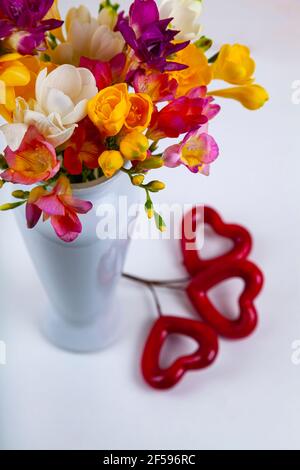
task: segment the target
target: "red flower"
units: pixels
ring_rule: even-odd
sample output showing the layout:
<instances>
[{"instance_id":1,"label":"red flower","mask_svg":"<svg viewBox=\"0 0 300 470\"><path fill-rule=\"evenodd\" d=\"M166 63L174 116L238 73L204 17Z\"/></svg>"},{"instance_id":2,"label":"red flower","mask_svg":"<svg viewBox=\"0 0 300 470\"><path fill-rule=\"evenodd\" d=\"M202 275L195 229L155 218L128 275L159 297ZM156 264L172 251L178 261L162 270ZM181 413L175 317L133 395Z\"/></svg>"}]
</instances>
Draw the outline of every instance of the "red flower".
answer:
<instances>
[{"instance_id":1,"label":"red flower","mask_svg":"<svg viewBox=\"0 0 300 470\"><path fill-rule=\"evenodd\" d=\"M79 123L79 125L72 136L67 147L64 152L64 166L70 175L77 175L82 174L83 164L90 169L95 169L99 167L98 158L105 148L97 129L88 118L87 118Z\"/></svg>"},{"instance_id":2,"label":"red flower","mask_svg":"<svg viewBox=\"0 0 300 470\"><path fill-rule=\"evenodd\" d=\"M206 104L202 98L190 98L186 96L183 96L171 102L161 110L153 113L152 121L147 136L153 140L157 140L165 137L176 138L181 134L195 130L208 121L207 117L204 113L204 106Z\"/></svg>"}]
</instances>

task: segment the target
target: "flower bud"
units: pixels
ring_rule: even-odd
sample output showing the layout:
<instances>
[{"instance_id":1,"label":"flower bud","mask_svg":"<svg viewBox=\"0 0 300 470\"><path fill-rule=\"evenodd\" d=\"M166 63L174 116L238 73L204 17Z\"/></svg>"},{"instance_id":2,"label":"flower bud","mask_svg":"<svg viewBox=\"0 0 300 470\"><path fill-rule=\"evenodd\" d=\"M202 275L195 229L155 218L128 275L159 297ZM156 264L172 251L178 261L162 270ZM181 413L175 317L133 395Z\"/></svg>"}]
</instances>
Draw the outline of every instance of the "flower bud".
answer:
<instances>
[{"instance_id":1,"label":"flower bud","mask_svg":"<svg viewBox=\"0 0 300 470\"><path fill-rule=\"evenodd\" d=\"M100 156L98 161L101 168L104 174L107 178L110 178L123 166L124 162L123 158L120 152L119 151L111 150L107 150L109 151L104 151Z\"/></svg>"},{"instance_id":2,"label":"flower bud","mask_svg":"<svg viewBox=\"0 0 300 470\"><path fill-rule=\"evenodd\" d=\"M140 186L143 182L145 178L145 176L143 175L136 175L132 176L131 180L132 184L136 186Z\"/></svg>"},{"instance_id":3,"label":"flower bud","mask_svg":"<svg viewBox=\"0 0 300 470\"><path fill-rule=\"evenodd\" d=\"M26 202L24 201L19 201L21 202L11 203L7 203L0 206L0 211L6 211L14 209L24 204Z\"/></svg>"},{"instance_id":4,"label":"flower bud","mask_svg":"<svg viewBox=\"0 0 300 470\"><path fill-rule=\"evenodd\" d=\"M161 168L164 164L164 162L162 158L160 157L150 157L149 159L142 161L144 162L138 163L135 167L135 169L138 173L138 171L156 169Z\"/></svg>"},{"instance_id":5,"label":"flower bud","mask_svg":"<svg viewBox=\"0 0 300 470\"><path fill-rule=\"evenodd\" d=\"M17 199L28 199L28 198L30 194L28 191L17 190L12 192L12 196Z\"/></svg>"},{"instance_id":6,"label":"flower bud","mask_svg":"<svg viewBox=\"0 0 300 470\"><path fill-rule=\"evenodd\" d=\"M154 180L147 184L146 188L150 191L153 192L157 192L162 190L165 189L165 184L163 182L156 180Z\"/></svg>"},{"instance_id":7,"label":"flower bud","mask_svg":"<svg viewBox=\"0 0 300 470\"><path fill-rule=\"evenodd\" d=\"M133 131L128 134L124 136L120 143L120 150L123 156L128 160L136 160L143 161L146 159L149 146L148 140L146 136L136 131Z\"/></svg>"}]
</instances>

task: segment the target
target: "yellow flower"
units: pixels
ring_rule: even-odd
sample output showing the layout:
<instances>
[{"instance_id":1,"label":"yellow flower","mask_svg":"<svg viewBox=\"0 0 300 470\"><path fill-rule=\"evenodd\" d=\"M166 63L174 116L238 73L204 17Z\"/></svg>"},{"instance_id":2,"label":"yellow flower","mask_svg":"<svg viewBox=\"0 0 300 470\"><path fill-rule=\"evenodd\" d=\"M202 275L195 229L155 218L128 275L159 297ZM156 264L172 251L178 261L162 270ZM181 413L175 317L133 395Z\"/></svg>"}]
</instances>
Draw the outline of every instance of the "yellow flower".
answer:
<instances>
[{"instance_id":1,"label":"yellow flower","mask_svg":"<svg viewBox=\"0 0 300 470\"><path fill-rule=\"evenodd\" d=\"M217 59L211 68L214 79L219 79L235 85L242 85L251 84L253 81L253 75L255 71L255 62L250 56L250 51L248 47L238 44L233 45L224 45L220 51Z\"/></svg>"},{"instance_id":2,"label":"yellow flower","mask_svg":"<svg viewBox=\"0 0 300 470\"><path fill-rule=\"evenodd\" d=\"M15 87L27 86L30 81L30 72L19 60L22 56L17 53L9 53L11 54L6 54L0 57L0 113L6 120L10 121L12 113L15 108L15 100L16 96Z\"/></svg>"},{"instance_id":3,"label":"yellow flower","mask_svg":"<svg viewBox=\"0 0 300 470\"><path fill-rule=\"evenodd\" d=\"M172 72L171 75L178 81L177 97L184 95L193 88L200 86L208 85L212 79L212 73L205 55L204 52L193 44L189 44L186 48L176 53L174 60L178 63L183 64L189 67L180 71Z\"/></svg>"},{"instance_id":4,"label":"yellow flower","mask_svg":"<svg viewBox=\"0 0 300 470\"><path fill-rule=\"evenodd\" d=\"M118 151L112 150L108 150L103 152L100 156L98 161L101 168L104 174L107 178L110 178L123 166L124 162L123 158L120 152Z\"/></svg>"},{"instance_id":5,"label":"yellow flower","mask_svg":"<svg viewBox=\"0 0 300 470\"><path fill-rule=\"evenodd\" d=\"M121 83L103 89L93 98L88 102L88 114L91 120L104 136L114 136L118 134L122 128L128 115L130 109L130 105L127 87L127 84Z\"/></svg>"},{"instance_id":6,"label":"yellow flower","mask_svg":"<svg viewBox=\"0 0 300 470\"><path fill-rule=\"evenodd\" d=\"M234 87L210 92L209 95L221 97L226 98L234 99L240 102L245 108L252 110L256 110L262 107L269 98L269 96L267 92L262 86L253 84L254 85L247 85L239 87Z\"/></svg>"},{"instance_id":7,"label":"yellow flower","mask_svg":"<svg viewBox=\"0 0 300 470\"><path fill-rule=\"evenodd\" d=\"M35 85L37 76L42 69L47 68L50 72L56 67L53 63L40 61L37 56L22 56L17 53L13 53L0 57L0 115L9 122L12 121L14 111L16 106L15 103L15 99L20 96L27 102L30 100L35 98ZM15 82L14 86L10 85Z\"/></svg>"},{"instance_id":8,"label":"yellow flower","mask_svg":"<svg viewBox=\"0 0 300 470\"><path fill-rule=\"evenodd\" d=\"M136 160L143 161L146 159L149 146L148 138L143 134L136 131L133 131L123 137L120 143L120 150L123 156L128 160Z\"/></svg>"}]
</instances>

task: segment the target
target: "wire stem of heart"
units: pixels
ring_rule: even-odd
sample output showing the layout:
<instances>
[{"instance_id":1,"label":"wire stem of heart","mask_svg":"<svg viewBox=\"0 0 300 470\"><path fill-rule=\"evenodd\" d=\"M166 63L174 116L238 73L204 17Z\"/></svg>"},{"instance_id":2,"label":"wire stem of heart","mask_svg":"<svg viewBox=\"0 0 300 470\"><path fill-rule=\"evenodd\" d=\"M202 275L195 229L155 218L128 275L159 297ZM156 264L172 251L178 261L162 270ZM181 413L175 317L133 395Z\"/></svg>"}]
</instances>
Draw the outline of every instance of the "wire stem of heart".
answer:
<instances>
[{"instance_id":1,"label":"wire stem of heart","mask_svg":"<svg viewBox=\"0 0 300 470\"><path fill-rule=\"evenodd\" d=\"M122 276L126 279L138 283L145 285L150 291L153 297L156 307L158 315L161 316L163 315L162 309L156 289L157 287L171 289L179 290L183 290L186 288L186 284L190 281L191 278L187 278L167 280L151 280L138 277L127 273L123 273Z\"/></svg>"},{"instance_id":2,"label":"wire stem of heart","mask_svg":"<svg viewBox=\"0 0 300 470\"><path fill-rule=\"evenodd\" d=\"M127 273L123 273L122 276L127 279L135 282L144 284L145 285L150 285L163 288L172 289L184 290L187 284L187 283L191 281L191 278L189 277L179 279L161 280L152 280L139 277Z\"/></svg>"}]
</instances>

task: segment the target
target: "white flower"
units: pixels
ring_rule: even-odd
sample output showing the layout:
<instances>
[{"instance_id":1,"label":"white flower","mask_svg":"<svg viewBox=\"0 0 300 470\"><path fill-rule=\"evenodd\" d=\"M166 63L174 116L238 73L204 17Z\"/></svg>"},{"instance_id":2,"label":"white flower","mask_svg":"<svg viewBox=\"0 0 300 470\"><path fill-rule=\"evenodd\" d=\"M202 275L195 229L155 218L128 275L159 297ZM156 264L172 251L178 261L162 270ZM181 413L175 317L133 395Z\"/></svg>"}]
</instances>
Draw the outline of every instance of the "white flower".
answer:
<instances>
[{"instance_id":1,"label":"white flower","mask_svg":"<svg viewBox=\"0 0 300 470\"><path fill-rule=\"evenodd\" d=\"M16 103L16 110L14 114L14 123L5 125L0 128L6 137L7 143L12 150L18 149L25 134L29 126L34 125L38 130L54 147L58 147L70 139L76 127L77 123L87 116L87 104L90 99L96 95L98 91L94 77L90 71L84 68L77 68L71 65L65 65L60 66L47 76L47 70L43 69L39 74L37 80L35 93L37 98L28 103L22 98L17 98Z\"/></svg>"},{"instance_id":2,"label":"white flower","mask_svg":"<svg viewBox=\"0 0 300 470\"><path fill-rule=\"evenodd\" d=\"M52 52L52 57L55 62L60 64L67 63L78 65L82 56L102 61L108 61L123 50L125 42L120 32L113 32L116 21L116 16L106 8L102 9L97 19L91 17L89 10L83 5L78 8L71 8L68 13L65 24L67 36L66 42L59 44Z\"/></svg>"},{"instance_id":3,"label":"white flower","mask_svg":"<svg viewBox=\"0 0 300 470\"><path fill-rule=\"evenodd\" d=\"M176 37L176 40L193 40L198 39L201 29L199 22L202 10L202 0L163 0L161 3L159 8L160 12L160 18L164 19L167 18L173 18L172 23L171 22L172 28L180 31Z\"/></svg>"}]
</instances>

